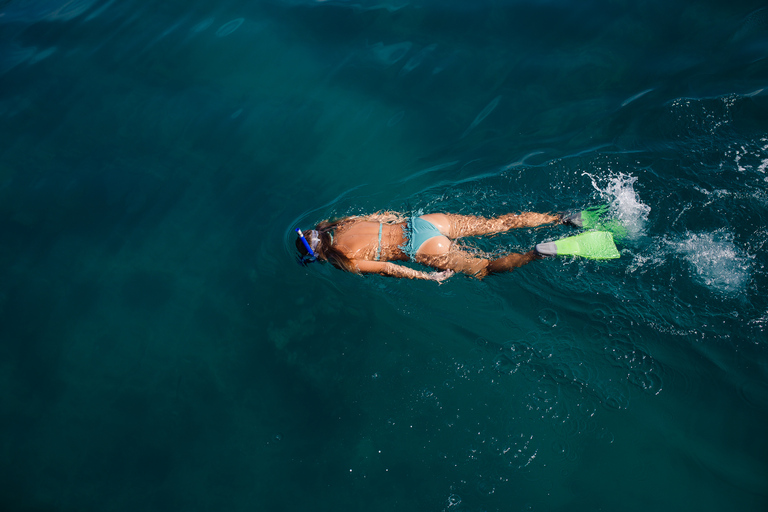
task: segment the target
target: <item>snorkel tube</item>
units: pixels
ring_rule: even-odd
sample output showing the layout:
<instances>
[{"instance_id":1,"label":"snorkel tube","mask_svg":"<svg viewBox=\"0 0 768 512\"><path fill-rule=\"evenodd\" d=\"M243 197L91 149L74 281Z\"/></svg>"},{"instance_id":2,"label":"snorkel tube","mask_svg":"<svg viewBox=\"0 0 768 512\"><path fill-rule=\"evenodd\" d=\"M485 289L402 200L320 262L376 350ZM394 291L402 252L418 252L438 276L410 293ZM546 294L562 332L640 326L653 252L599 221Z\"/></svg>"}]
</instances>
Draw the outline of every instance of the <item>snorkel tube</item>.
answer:
<instances>
[{"instance_id":1,"label":"snorkel tube","mask_svg":"<svg viewBox=\"0 0 768 512\"><path fill-rule=\"evenodd\" d=\"M294 229L298 233L299 238L307 250L309 255L305 255L300 258L300 262L304 265L313 262L317 260L317 256L302 232L299 228Z\"/></svg>"}]
</instances>

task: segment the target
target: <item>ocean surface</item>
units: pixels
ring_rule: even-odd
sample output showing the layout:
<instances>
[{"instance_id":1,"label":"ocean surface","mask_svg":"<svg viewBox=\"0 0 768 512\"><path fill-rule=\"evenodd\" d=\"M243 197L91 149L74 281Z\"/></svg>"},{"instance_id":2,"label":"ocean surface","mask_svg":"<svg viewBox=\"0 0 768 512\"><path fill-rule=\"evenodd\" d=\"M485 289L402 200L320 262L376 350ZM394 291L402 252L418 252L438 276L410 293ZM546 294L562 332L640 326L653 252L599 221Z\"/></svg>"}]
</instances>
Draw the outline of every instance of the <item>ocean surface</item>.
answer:
<instances>
[{"instance_id":1,"label":"ocean surface","mask_svg":"<svg viewBox=\"0 0 768 512\"><path fill-rule=\"evenodd\" d=\"M0 0L0 511L163 511L768 511L768 8L763 1L650 1L201 0ZM554 257L481 281L457 275L443 283L351 275L322 264L297 265L293 231L326 219L386 210L413 213L450 212L489 216L522 211L552 212L608 204L608 223L616 233L622 258L606 262ZM548 226L466 241L469 246L496 255L575 233L573 227Z\"/></svg>"}]
</instances>

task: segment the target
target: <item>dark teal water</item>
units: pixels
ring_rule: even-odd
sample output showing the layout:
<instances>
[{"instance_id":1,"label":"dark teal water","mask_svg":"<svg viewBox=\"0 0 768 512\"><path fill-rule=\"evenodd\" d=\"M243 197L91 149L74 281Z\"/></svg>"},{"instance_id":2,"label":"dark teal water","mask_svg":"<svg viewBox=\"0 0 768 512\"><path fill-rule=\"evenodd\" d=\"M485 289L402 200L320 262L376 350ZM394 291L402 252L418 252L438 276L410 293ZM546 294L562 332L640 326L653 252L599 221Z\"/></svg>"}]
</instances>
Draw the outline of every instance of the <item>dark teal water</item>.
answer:
<instances>
[{"instance_id":1,"label":"dark teal water","mask_svg":"<svg viewBox=\"0 0 768 512\"><path fill-rule=\"evenodd\" d=\"M768 509L768 108L768 10L761 1L647 2L605 1L308 1L146 2L106 0L7 0L0 3L0 509L11 511L319 510L488 511L763 511ZM602 203L626 230L619 261L547 260L481 282L457 276L442 284L348 275L327 266L297 266L290 231L330 217L384 210L494 215L516 210L554 211ZM485 251L523 250L573 231L551 226L472 242Z\"/></svg>"}]
</instances>

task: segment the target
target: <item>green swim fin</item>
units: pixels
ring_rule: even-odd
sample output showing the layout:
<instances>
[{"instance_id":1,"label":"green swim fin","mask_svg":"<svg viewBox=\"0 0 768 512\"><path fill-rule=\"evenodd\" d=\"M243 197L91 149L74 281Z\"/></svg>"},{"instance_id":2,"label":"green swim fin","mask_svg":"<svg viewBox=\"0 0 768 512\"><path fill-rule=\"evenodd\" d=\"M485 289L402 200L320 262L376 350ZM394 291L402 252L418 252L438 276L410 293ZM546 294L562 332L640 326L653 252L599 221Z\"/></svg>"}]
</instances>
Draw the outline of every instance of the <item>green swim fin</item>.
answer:
<instances>
[{"instance_id":1,"label":"green swim fin","mask_svg":"<svg viewBox=\"0 0 768 512\"><path fill-rule=\"evenodd\" d=\"M629 234L627 228L622 225L618 220L612 219L605 220L607 221L597 223L594 227L597 230L610 232L613 236L615 241L620 242L625 239L628 238Z\"/></svg>"},{"instance_id":2,"label":"green swim fin","mask_svg":"<svg viewBox=\"0 0 768 512\"><path fill-rule=\"evenodd\" d=\"M592 231L565 238L552 242L543 243L535 245L535 251L540 254L546 256L578 256L590 259L613 259L621 257L613 240L613 236L610 232L600 231Z\"/></svg>"},{"instance_id":3,"label":"green swim fin","mask_svg":"<svg viewBox=\"0 0 768 512\"><path fill-rule=\"evenodd\" d=\"M560 213L562 223L576 227L586 229L595 227L599 224L601 216L610 210L608 205L599 205L601 206L590 207L580 211L568 211Z\"/></svg>"}]
</instances>

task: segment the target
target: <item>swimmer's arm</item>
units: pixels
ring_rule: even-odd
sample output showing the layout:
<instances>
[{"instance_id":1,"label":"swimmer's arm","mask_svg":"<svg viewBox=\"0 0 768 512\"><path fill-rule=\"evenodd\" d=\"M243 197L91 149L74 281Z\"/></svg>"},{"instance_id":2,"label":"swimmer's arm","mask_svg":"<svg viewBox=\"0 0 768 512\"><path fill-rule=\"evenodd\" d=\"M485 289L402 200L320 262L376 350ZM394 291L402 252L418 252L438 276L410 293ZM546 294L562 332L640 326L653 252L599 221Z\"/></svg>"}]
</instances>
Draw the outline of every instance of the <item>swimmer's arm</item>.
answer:
<instances>
[{"instance_id":1,"label":"swimmer's arm","mask_svg":"<svg viewBox=\"0 0 768 512\"><path fill-rule=\"evenodd\" d=\"M361 260L353 260L352 263L361 273L376 273L387 276L401 278L418 279L440 281L446 279L452 275L454 271L432 272L425 272L389 262Z\"/></svg>"}]
</instances>

